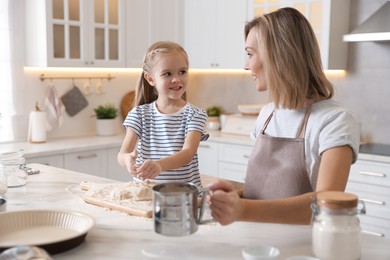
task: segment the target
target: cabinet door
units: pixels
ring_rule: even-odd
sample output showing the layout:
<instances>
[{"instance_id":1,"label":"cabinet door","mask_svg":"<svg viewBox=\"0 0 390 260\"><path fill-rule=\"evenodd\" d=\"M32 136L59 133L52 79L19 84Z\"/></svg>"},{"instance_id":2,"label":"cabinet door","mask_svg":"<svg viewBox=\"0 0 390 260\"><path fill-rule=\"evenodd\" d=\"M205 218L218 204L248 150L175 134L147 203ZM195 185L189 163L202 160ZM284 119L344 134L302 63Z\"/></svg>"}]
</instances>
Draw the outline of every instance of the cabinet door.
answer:
<instances>
[{"instance_id":1,"label":"cabinet door","mask_svg":"<svg viewBox=\"0 0 390 260\"><path fill-rule=\"evenodd\" d=\"M262 14L274 11L282 7L292 7L300 11L310 22L316 35L321 51L321 57L324 69L334 69L338 70L347 68L347 43L343 42L342 38L344 34L348 33L349 21L349 11L350 1L348 0L343 1L329 0L308 0L304 1L298 0L265 0L261 1L253 0L248 0L248 21Z\"/></svg>"},{"instance_id":2,"label":"cabinet door","mask_svg":"<svg viewBox=\"0 0 390 260\"><path fill-rule=\"evenodd\" d=\"M48 66L63 67L124 67L125 63L124 46L125 39L124 0L37 0L35 1L25 1L26 17L25 37L26 41L26 58L25 62L27 66L39 66L44 67Z\"/></svg>"},{"instance_id":3,"label":"cabinet door","mask_svg":"<svg viewBox=\"0 0 390 260\"><path fill-rule=\"evenodd\" d=\"M216 143L205 141L207 142L201 142L199 146L197 151L198 155L199 169L200 174L218 177L218 143Z\"/></svg>"},{"instance_id":4,"label":"cabinet door","mask_svg":"<svg viewBox=\"0 0 390 260\"><path fill-rule=\"evenodd\" d=\"M143 59L148 47L155 42L164 40L174 41L182 45L184 44L183 35L183 0L166 0L162 1L150 0L132 0L127 2L126 9L126 46L127 44L126 63L127 67L143 67Z\"/></svg>"},{"instance_id":5,"label":"cabinet door","mask_svg":"<svg viewBox=\"0 0 390 260\"><path fill-rule=\"evenodd\" d=\"M119 181L128 182L132 180L132 176L128 173L126 169L120 166L117 160L117 155L119 151L120 147L116 147L118 148L109 148L107 154L107 178Z\"/></svg>"},{"instance_id":6,"label":"cabinet door","mask_svg":"<svg viewBox=\"0 0 390 260\"><path fill-rule=\"evenodd\" d=\"M185 39L185 47L189 56L191 68L243 68L245 59L243 31L246 19L246 10L247 6L246 1L238 0L227 1L219 0L212 1L202 0L187 0L185 3L185 27L184 31Z\"/></svg>"},{"instance_id":7,"label":"cabinet door","mask_svg":"<svg viewBox=\"0 0 390 260\"><path fill-rule=\"evenodd\" d=\"M245 179L247 167L246 165L236 164L235 163L219 162L219 178L230 180L243 183L245 182Z\"/></svg>"},{"instance_id":8,"label":"cabinet door","mask_svg":"<svg viewBox=\"0 0 390 260\"><path fill-rule=\"evenodd\" d=\"M65 154L64 159L64 168L70 170L107 178L107 149L100 149L98 150L91 150L78 152L70 153Z\"/></svg>"},{"instance_id":9,"label":"cabinet door","mask_svg":"<svg viewBox=\"0 0 390 260\"><path fill-rule=\"evenodd\" d=\"M86 64L88 65L100 67L106 66L107 67L125 67L125 24L124 9L125 11L124 1L120 0L95 0L88 2L90 5L87 10L89 10L88 14L88 36L84 42L84 49L89 51L89 60L85 60Z\"/></svg>"},{"instance_id":10,"label":"cabinet door","mask_svg":"<svg viewBox=\"0 0 390 260\"><path fill-rule=\"evenodd\" d=\"M37 163L55 167L62 168L64 167L64 157L61 153L57 155L44 156L40 156L30 157L26 156L26 161L28 164L33 163Z\"/></svg>"}]
</instances>

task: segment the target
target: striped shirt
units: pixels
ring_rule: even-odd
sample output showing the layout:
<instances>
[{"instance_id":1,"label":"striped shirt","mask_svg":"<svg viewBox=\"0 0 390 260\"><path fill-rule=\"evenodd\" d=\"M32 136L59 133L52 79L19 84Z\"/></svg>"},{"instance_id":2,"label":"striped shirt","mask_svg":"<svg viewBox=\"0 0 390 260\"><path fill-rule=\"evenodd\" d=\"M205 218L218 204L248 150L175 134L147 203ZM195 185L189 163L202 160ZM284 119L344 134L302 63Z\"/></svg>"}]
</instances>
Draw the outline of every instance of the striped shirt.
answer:
<instances>
[{"instance_id":1,"label":"striped shirt","mask_svg":"<svg viewBox=\"0 0 390 260\"><path fill-rule=\"evenodd\" d=\"M188 103L179 111L173 114L163 114L158 111L155 101L151 103L146 104L133 108L128 114L123 124L125 128L129 127L133 129L138 137L138 156L135 163L140 164L146 160L158 160L162 158L170 156L175 153L181 151L185 141L188 132L193 131L197 131L201 132L201 141L207 140L209 136L205 129L205 125L207 120L207 115L205 111ZM201 188L201 183L198 162L197 152L191 162L179 168L161 172L155 179L157 182L166 182L173 181L190 182Z\"/></svg>"}]
</instances>

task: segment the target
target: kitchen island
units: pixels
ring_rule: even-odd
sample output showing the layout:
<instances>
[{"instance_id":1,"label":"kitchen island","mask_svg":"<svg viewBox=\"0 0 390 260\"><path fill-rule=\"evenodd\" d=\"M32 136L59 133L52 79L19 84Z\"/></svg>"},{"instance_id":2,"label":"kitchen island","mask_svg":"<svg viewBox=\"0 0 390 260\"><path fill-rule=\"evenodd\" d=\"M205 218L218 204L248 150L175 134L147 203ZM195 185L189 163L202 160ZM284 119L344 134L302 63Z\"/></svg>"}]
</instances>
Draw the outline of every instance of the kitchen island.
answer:
<instances>
[{"instance_id":1,"label":"kitchen island","mask_svg":"<svg viewBox=\"0 0 390 260\"><path fill-rule=\"evenodd\" d=\"M311 246L311 227L302 225L291 225L239 222L224 226L214 223L199 226L199 230L193 235L182 237L167 237L155 233L152 219L132 216L88 204L82 199L83 191L79 189L80 183L86 181L97 183L114 182L108 179L53 167L37 164L32 164L29 166L40 170L40 174L28 176L28 182L24 187L9 188L6 194L7 203L6 211L34 209L55 209L79 211L92 216L96 221L95 225L88 233L84 242L80 245L68 251L53 256L54 259L150 259L157 257L161 259L231 259L242 259L241 250L246 246L253 246L265 244L274 246L280 249L280 259L295 255L312 255ZM362 260L380 260L390 259L390 240L365 234L362 234ZM160 249L168 249L162 257Z\"/></svg>"}]
</instances>

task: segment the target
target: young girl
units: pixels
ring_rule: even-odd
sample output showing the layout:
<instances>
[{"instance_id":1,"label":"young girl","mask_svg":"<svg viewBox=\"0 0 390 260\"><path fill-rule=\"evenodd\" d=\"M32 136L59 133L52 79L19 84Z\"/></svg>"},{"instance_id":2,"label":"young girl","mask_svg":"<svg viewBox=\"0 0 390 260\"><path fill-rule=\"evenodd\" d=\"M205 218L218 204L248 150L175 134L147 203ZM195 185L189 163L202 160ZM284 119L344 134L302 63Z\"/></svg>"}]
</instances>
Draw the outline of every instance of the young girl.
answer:
<instances>
[{"instance_id":1,"label":"young girl","mask_svg":"<svg viewBox=\"0 0 390 260\"><path fill-rule=\"evenodd\" d=\"M205 111L194 106L185 100L185 93L188 81L188 71L189 63L187 54L181 46L173 42L157 42L150 46L145 56L143 69L136 92L135 106L128 114L123 124L126 129L126 135L118 156L118 161L121 166L126 168L137 180L153 179L159 182L179 181L186 182L191 182L200 187L201 183L199 172L197 151L199 142L209 139L204 127L207 120L207 115Z\"/></svg>"}]
</instances>

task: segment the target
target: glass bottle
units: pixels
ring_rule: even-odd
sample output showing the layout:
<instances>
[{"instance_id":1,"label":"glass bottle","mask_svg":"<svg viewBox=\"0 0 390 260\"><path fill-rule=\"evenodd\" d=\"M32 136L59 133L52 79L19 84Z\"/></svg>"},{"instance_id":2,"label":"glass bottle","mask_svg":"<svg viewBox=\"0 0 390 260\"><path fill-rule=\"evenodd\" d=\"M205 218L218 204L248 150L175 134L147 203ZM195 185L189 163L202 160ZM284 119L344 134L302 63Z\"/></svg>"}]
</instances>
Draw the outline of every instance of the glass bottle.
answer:
<instances>
[{"instance_id":1,"label":"glass bottle","mask_svg":"<svg viewBox=\"0 0 390 260\"><path fill-rule=\"evenodd\" d=\"M364 202L362 209L358 211L358 197L353 194L335 191L318 192L312 205L313 214L312 239L312 248L316 257L323 260L353 260L360 259L361 255L360 233L361 233L359 217L356 215L365 213L365 209Z\"/></svg>"}]
</instances>

